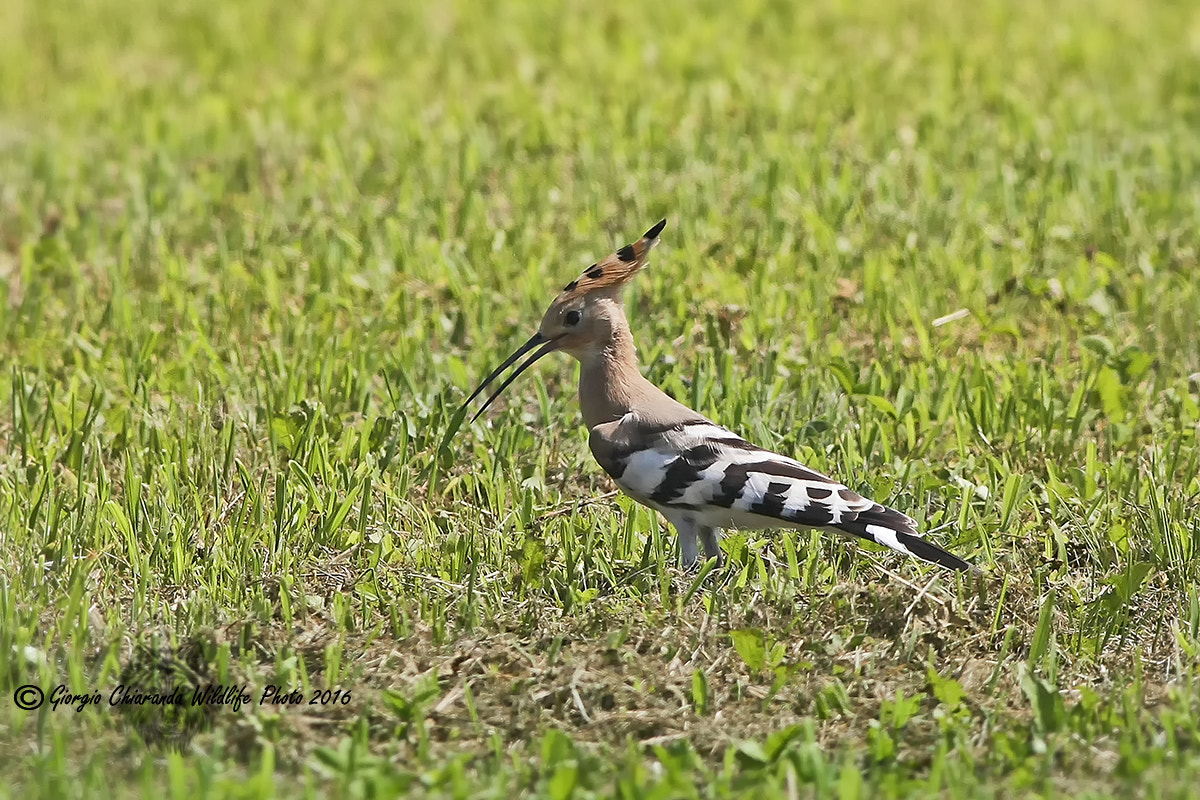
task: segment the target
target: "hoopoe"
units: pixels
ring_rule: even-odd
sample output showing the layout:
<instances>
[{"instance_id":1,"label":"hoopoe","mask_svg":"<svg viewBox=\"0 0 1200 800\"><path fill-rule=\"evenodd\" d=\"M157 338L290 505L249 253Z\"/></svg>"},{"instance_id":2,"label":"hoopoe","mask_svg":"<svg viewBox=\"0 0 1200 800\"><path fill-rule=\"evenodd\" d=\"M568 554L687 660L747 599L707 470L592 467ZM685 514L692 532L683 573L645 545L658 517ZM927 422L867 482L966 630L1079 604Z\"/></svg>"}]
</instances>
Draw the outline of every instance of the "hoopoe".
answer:
<instances>
[{"instance_id":1,"label":"hoopoe","mask_svg":"<svg viewBox=\"0 0 1200 800\"><path fill-rule=\"evenodd\" d=\"M461 412L507 368L533 351L484 403L472 422L526 369L547 353L564 350L580 362L579 399L584 422L590 430L589 446L597 461L623 491L638 502L660 512L677 530L682 566L690 569L698 566L700 546L706 558L720 558L719 529L811 528L840 531L955 570L971 570L969 563L920 537L914 520L903 513L865 498L846 486L793 460L752 444L668 396L641 374L630 328L623 309L621 290L645 265L666 224L665 218L646 232L642 238L593 265L566 286L548 308L536 333L483 381L467 399Z\"/></svg>"}]
</instances>

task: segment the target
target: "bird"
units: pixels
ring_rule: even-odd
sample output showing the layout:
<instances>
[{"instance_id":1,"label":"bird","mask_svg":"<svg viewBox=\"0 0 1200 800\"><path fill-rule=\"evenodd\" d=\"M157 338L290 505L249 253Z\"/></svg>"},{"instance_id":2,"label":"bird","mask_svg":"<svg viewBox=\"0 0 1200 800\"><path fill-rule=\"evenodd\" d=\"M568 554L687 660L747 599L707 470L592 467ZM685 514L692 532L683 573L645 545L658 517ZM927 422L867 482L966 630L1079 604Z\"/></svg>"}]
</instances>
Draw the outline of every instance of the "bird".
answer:
<instances>
[{"instance_id":1,"label":"bird","mask_svg":"<svg viewBox=\"0 0 1200 800\"><path fill-rule=\"evenodd\" d=\"M642 271L668 220L662 219L635 242L623 246L567 284L547 308L536 332L482 381L459 409L455 431L472 403L509 367L528 355L471 418L472 425L507 387L535 362L554 351L565 351L580 363L578 390L582 418L589 431L589 448L601 467L631 499L662 514L677 532L681 566L692 571L711 558L721 564L720 530L815 529L847 534L955 571L975 570L970 563L923 538L912 517L862 496L843 484L791 458L756 445L670 397L641 374L636 348L623 305L622 290Z\"/></svg>"}]
</instances>

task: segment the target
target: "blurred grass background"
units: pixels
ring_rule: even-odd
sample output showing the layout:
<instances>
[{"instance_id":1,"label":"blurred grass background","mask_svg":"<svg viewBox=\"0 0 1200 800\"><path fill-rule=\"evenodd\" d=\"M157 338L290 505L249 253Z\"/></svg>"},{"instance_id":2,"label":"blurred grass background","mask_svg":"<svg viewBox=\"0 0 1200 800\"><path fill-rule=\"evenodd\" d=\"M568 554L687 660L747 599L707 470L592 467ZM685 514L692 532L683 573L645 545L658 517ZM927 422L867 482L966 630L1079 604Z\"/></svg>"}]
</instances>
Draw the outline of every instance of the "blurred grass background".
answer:
<instances>
[{"instance_id":1,"label":"blurred grass background","mask_svg":"<svg viewBox=\"0 0 1200 800\"><path fill-rule=\"evenodd\" d=\"M12 0L0 8L0 611L0 754L17 767L12 792L270 796L275 792L602 795L864 794L1185 793L1195 784L1198 522L1200 11L1185 2L768 2L363 4L101 0L61 5ZM547 359L482 422L438 449L464 393L531 331L556 288L666 215L663 245L628 297L634 330L650 378L708 415L906 511L990 574L978 583L932 572L819 535L730 536L720 579L699 587L670 568L675 546L653 514L605 494L612 488L585 450L568 361ZM221 679L354 688L354 702L317 723L257 705L219 723L181 757L136 747L113 709L25 714L8 701L19 684L109 686L135 639L150 630L205 644Z\"/></svg>"}]
</instances>

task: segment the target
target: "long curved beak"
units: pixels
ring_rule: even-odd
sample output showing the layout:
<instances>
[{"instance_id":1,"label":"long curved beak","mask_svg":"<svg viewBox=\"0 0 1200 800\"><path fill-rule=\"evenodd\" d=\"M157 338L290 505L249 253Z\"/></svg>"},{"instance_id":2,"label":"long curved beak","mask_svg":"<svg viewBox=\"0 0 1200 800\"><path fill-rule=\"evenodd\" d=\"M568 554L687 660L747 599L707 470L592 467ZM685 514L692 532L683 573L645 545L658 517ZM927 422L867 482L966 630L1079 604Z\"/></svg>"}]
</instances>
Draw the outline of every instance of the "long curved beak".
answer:
<instances>
[{"instance_id":1,"label":"long curved beak","mask_svg":"<svg viewBox=\"0 0 1200 800\"><path fill-rule=\"evenodd\" d=\"M558 339L549 339L536 332L531 338L491 373L483 381L466 400L463 405L463 410L476 397L486 389L501 373L522 357L538 346L543 345L520 365L516 369L487 400L471 420L472 424L515 379L540 358L558 348Z\"/></svg>"}]
</instances>

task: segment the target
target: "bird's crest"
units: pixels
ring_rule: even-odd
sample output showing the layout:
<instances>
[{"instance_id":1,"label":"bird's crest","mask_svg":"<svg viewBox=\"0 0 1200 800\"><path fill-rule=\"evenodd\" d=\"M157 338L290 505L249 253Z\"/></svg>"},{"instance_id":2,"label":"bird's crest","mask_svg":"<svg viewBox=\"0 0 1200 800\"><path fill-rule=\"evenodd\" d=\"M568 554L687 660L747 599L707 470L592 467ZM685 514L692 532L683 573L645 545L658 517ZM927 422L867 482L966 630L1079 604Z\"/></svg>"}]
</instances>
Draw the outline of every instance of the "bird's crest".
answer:
<instances>
[{"instance_id":1,"label":"bird's crest","mask_svg":"<svg viewBox=\"0 0 1200 800\"><path fill-rule=\"evenodd\" d=\"M576 279L567 284L554 302L561 303L603 289L618 288L626 284L642 269L646 266L650 250L658 243L660 235L666 224L666 219L663 219L646 232L638 241L624 246L601 261L590 266Z\"/></svg>"}]
</instances>

